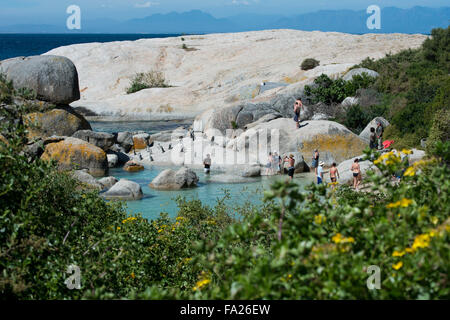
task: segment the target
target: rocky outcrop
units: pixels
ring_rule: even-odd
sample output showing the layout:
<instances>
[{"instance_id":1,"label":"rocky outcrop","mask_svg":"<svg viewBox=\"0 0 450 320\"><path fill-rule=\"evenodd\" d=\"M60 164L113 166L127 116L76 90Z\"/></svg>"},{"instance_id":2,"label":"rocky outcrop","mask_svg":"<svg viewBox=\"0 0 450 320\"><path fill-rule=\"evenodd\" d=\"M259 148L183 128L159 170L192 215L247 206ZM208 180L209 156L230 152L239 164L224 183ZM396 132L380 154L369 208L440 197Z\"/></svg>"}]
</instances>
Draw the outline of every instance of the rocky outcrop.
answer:
<instances>
[{"instance_id":1,"label":"rocky outcrop","mask_svg":"<svg viewBox=\"0 0 450 320\"><path fill-rule=\"evenodd\" d=\"M261 175L261 166L257 165L251 165L253 166L248 166L243 169L241 175L243 177L257 177Z\"/></svg>"},{"instance_id":2,"label":"rocky outcrop","mask_svg":"<svg viewBox=\"0 0 450 320\"><path fill-rule=\"evenodd\" d=\"M116 139L119 146L123 148L126 153L128 153L132 148L134 143L133 140L133 134L130 132L119 132Z\"/></svg>"},{"instance_id":3,"label":"rocky outcrop","mask_svg":"<svg viewBox=\"0 0 450 320\"><path fill-rule=\"evenodd\" d=\"M291 153L293 155L294 155L295 164L294 165L294 169L295 167L294 173L298 173L309 172L309 168L305 161L303 156L302 153L298 152L286 152L288 153L284 153L281 157L283 161L284 157L289 157ZM286 161L281 164L281 169L285 168L288 169L289 165Z\"/></svg>"},{"instance_id":4,"label":"rocky outcrop","mask_svg":"<svg viewBox=\"0 0 450 320\"><path fill-rule=\"evenodd\" d=\"M419 47L427 37L426 35L388 34L376 34L354 35L340 33L318 32L308 32L296 30L267 30L263 31L217 34L197 36L184 36L189 45L201 49L187 53L180 48L181 39L176 37L161 39L143 39L136 41L80 44L57 48L46 54L67 56L75 63L80 76L81 100L73 103L74 107L84 107L98 115L117 117L121 119L147 120L192 118L203 112L212 108L221 108L243 103L250 98L252 103L269 102L275 94L288 94L323 73L332 76L340 76L347 70L367 57L378 59L390 52L395 53L405 49ZM153 65L164 71L165 78L173 87L144 90L129 95L125 94L135 73L150 71ZM321 65L311 70L305 71L299 69L300 58L312 56L321 61ZM261 82L276 83L273 85L260 86Z\"/></svg>"},{"instance_id":5,"label":"rocky outcrop","mask_svg":"<svg viewBox=\"0 0 450 320\"><path fill-rule=\"evenodd\" d=\"M77 170L73 172L73 178L77 180L81 183L91 188L99 190L103 190L104 186L85 170Z\"/></svg>"},{"instance_id":6,"label":"rocky outcrop","mask_svg":"<svg viewBox=\"0 0 450 320\"><path fill-rule=\"evenodd\" d=\"M111 153L108 152L107 155L108 167L110 168L114 168L118 166L119 162L119 158L117 154Z\"/></svg>"},{"instance_id":7,"label":"rocky outcrop","mask_svg":"<svg viewBox=\"0 0 450 320\"><path fill-rule=\"evenodd\" d=\"M83 140L100 148L106 151L112 146L114 145L115 141L115 136L112 134L107 133L103 132L95 132L91 130L82 130L75 132L72 136L72 137L77 138Z\"/></svg>"},{"instance_id":8,"label":"rocky outcrop","mask_svg":"<svg viewBox=\"0 0 450 320\"><path fill-rule=\"evenodd\" d=\"M375 71L365 68L357 68L351 70L344 75L343 78L344 81L348 81L352 80L354 76L359 75L363 75L361 74L365 73L369 76L375 78L379 77L379 74Z\"/></svg>"},{"instance_id":9,"label":"rocky outcrop","mask_svg":"<svg viewBox=\"0 0 450 320\"><path fill-rule=\"evenodd\" d=\"M109 176L111 177L106 177L99 180L98 181L98 182L103 188L104 189L108 190L114 186L118 181L115 177Z\"/></svg>"},{"instance_id":10,"label":"rocky outcrop","mask_svg":"<svg viewBox=\"0 0 450 320\"><path fill-rule=\"evenodd\" d=\"M347 97L342 101L341 105L346 108L349 107L356 105L359 103L359 99L356 97Z\"/></svg>"},{"instance_id":11,"label":"rocky outcrop","mask_svg":"<svg viewBox=\"0 0 450 320\"><path fill-rule=\"evenodd\" d=\"M65 57L48 55L49 56L41 56L21 57L4 60L0 62L0 73L4 73L8 80L12 80L15 89L27 88L34 91L39 99L57 104L68 104L79 99L80 95L77 70L72 61Z\"/></svg>"},{"instance_id":12,"label":"rocky outcrop","mask_svg":"<svg viewBox=\"0 0 450 320\"><path fill-rule=\"evenodd\" d=\"M115 162L115 157L117 157L117 164L114 166L121 165L122 165L126 163L130 160L130 157L126 154L124 149L119 146L120 145L115 144L107 151L108 155L111 155L111 161L113 165Z\"/></svg>"},{"instance_id":13,"label":"rocky outcrop","mask_svg":"<svg viewBox=\"0 0 450 320\"><path fill-rule=\"evenodd\" d=\"M184 167L175 172L174 170L168 169L162 172L151 182L149 186L154 189L163 190L178 190L186 188L196 187L199 180L195 172L190 169Z\"/></svg>"},{"instance_id":14,"label":"rocky outcrop","mask_svg":"<svg viewBox=\"0 0 450 320\"><path fill-rule=\"evenodd\" d=\"M78 169L87 169L89 174L96 176L105 176L108 171L108 165L106 153L101 149L80 139L69 137L62 141L46 145L45 150L40 159L51 161L49 160L56 160L59 168L63 170Z\"/></svg>"},{"instance_id":15,"label":"rocky outcrop","mask_svg":"<svg viewBox=\"0 0 450 320\"><path fill-rule=\"evenodd\" d=\"M133 141L134 149L136 150L140 150L144 149L148 146L150 137L150 135L146 133L142 133L133 136Z\"/></svg>"},{"instance_id":16,"label":"rocky outcrop","mask_svg":"<svg viewBox=\"0 0 450 320\"><path fill-rule=\"evenodd\" d=\"M371 131L370 133L370 129L372 126L375 130L377 127L377 123L380 121L384 129L385 128L388 127L390 124L387 120L382 117L377 117L372 120L360 134L359 137L365 141L367 143L369 143L370 137Z\"/></svg>"},{"instance_id":17,"label":"rocky outcrop","mask_svg":"<svg viewBox=\"0 0 450 320\"><path fill-rule=\"evenodd\" d=\"M309 167L312 161L312 156L315 149L319 149L320 155L320 159L328 166L334 162L338 163L354 156L361 154L366 146L364 141L344 126L335 122L322 120L316 120L304 121L299 129L296 128L295 122L291 119L281 118L256 126L249 130L243 133L238 137L228 142L227 148L238 150L238 152L249 148L249 141L255 141L256 137L260 140L261 135L267 134L267 141L272 151L276 151L280 154L299 152L305 157L305 161ZM273 129L279 135L270 135Z\"/></svg>"},{"instance_id":18,"label":"rocky outcrop","mask_svg":"<svg viewBox=\"0 0 450 320\"><path fill-rule=\"evenodd\" d=\"M115 184L106 192L102 196L103 198L111 200L139 200L143 198L143 193L140 185L139 184L126 179L122 179Z\"/></svg>"},{"instance_id":19,"label":"rocky outcrop","mask_svg":"<svg viewBox=\"0 0 450 320\"><path fill-rule=\"evenodd\" d=\"M43 138L54 136L71 136L76 132L80 130L91 130L92 128L85 118L77 113L70 107L59 107L49 111L32 113L30 113L24 117L24 122L28 127L30 139Z\"/></svg>"},{"instance_id":20,"label":"rocky outcrop","mask_svg":"<svg viewBox=\"0 0 450 320\"><path fill-rule=\"evenodd\" d=\"M338 165L338 169L340 177L338 180L338 184L353 184L353 173L351 169L353 163L356 158L363 159L365 156L361 155L345 161L344 161ZM376 172L380 172L371 161L368 160L364 161L359 162L363 180L365 178L368 170L375 170ZM326 175L326 182L331 182L328 175Z\"/></svg>"},{"instance_id":21,"label":"rocky outcrop","mask_svg":"<svg viewBox=\"0 0 450 320\"><path fill-rule=\"evenodd\" d=\"M127 171L128 172L136 172L143 171L145 169L144 166L141 165L133 161L129 161L124 165L123 170Z\"/></svg>"},{"instance_id":22,"label":"rocky outcrop","mask_svg":"<svg viewBox=\"0 0 450 320\"><path fill-rule=\"evenodd\" d=\"M266 114L256 121L248 124L244 126L245 131L246 130L256 126L262 123L268 122L282 117L281 114L275 113L277 114L274 113L270 114Z\"/></svg>"}]
</instances>

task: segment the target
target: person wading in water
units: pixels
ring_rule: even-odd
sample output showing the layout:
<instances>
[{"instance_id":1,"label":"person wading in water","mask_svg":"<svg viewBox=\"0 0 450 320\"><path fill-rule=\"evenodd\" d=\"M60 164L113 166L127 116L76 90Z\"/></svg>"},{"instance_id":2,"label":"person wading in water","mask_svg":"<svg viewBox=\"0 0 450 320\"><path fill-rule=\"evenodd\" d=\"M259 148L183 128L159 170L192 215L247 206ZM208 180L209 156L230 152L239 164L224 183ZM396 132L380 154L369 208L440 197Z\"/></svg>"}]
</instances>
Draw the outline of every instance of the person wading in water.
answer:
<instances>
[{"instance_id":1,"label":"person wading in water","mask_svg":"<svg viewBox=\"0 0 450 320\"><path fill-rule=\"evenodd\" d=\"M295 169L295 162L294 155L292 154L290 154L289 158L287 157L284 158L284 162L288 162L289 164L288 173L288 175L292 181L293 178Z\"/></svg>"},{"instance_id":2,"label":"person wading in water","mask_svg":"<svg viewBox=\"0 0 450 320\"><path fill-rule=\"evenodd\" d=\"M204 166L204 170L205 174L209 174L210 172L211 162L212 162L209 154L207 154L207 155L203 162Z\"/></svg>"}]
</instances>

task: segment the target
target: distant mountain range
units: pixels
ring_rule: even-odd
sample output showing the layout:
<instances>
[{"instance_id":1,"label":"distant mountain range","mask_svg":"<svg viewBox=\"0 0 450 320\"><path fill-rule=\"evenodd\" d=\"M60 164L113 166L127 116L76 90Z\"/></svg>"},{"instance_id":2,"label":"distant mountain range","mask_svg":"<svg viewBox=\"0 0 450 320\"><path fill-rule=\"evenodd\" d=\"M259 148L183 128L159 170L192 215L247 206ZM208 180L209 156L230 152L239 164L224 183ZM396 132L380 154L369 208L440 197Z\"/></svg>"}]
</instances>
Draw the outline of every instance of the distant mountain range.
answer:
<instances>
[{"instance_id":1,"label":"distant mountain range","mask_svg":"<svg viewBox=\"0 0 450 320\"><path fill-rule=\"evenodd\" d=\"M64 24L59 26L53 25L22 25L0 26L0 33L118 33L177 34L181 33L192 34L251 31L270 29L295 29L309 31L331 31L357 34L368 33L423 33L428 34L433 28L440 27L445 28L449 26L450 16L450 7L432 8L417 6L409 9L403 9L392 7L381 8L381 30L369 30L365 24L369 16L366 11L336 10L321 11L292 16L244 14L218 19L207 13L197 10L181 13L155 14L142 19L134 19L123 22L107 19L82 21L82 30L67 30Z\"/></svg>"}]
</instances>

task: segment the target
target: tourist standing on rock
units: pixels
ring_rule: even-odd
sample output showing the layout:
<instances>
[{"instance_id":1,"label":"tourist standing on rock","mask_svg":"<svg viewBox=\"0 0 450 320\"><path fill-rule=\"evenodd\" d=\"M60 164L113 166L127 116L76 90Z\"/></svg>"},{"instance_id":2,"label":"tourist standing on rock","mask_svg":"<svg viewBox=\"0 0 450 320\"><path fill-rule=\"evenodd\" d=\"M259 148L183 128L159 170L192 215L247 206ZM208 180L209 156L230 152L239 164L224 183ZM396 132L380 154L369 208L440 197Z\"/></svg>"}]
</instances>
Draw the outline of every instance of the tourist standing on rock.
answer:
<instances>
[{"instance_id":1,"label":"tourist standing on rock","mask_svg":"<svg viewBox=\"0 0 450 320\"><path fill-rule=\"evenodd\" d=\"M276 153L277 157L276 155L277 159L276 158L277 162L277 173L281 173L281 169L283 161L282 160L281 156Z\"/></svg>"},{"instance_id":2,"label":"tourist standing on rock","mask_svg":"<svg viewBox=\"0 0 450 320\"><path fill-rule=\"evenodd\" d=\"M335 163L333 163L331 168L330 171L330 179L332 183L337 183L337 179L340 178L339 172L337 168L337 164Z\"/></svg>"},{"instance_id":3,"label":"tourist standing on rock","mask_svg":"<svg viewBox=\"0 0 450 320\"><path fill-rule=\"evenodd\" d=\"M323 169L324 163L325 162L321 161L317 169L317 183L318 185L322 184L323 180L323 173L324 175Z\"/></svg>"},{"instance_id":4,"label":"tourist standing on rock","mask_svg":"<svg viewBox=\"0 0 450 320\"><path fill-rule=\"evenodd\" d=\"M378 142L378 150L383 149L383 145L382 142L384 129L380 120L379 122L378 120L377 125L376 131L376 135Z\"/></svg>"},{"instance_id":5,"label":"tourist standing on rock","mask_svg":"<svg viewBox=\"0 0 450 320\"><path fill-rule=\"evenodd\" d=\"M212 163L211 159L210 154L207 154L207 155L203 162L204 166L204 170L205 174L209 174L210 173L211 163Z\"/></svg>"},{"instance_id":6,"label":"tourist standing on rock","mask_svg":"<svg viewBox=\"0 0 450 320\"><path fill-rule=\"evenodd\" d=\"M268 161L267 165L266 166L266 175L273 175L273 166L272 168L273 159L272 152L269 152Z\"/></svg>"},{"instance_id":7,"label":"tourist standing on rock","mask_svg":"<svg viewBox=\"0 0 450 320\"><path fill-rule=\"evenodd\" d=\"M317 174L317 170L319 163L319 153L317 148L314 152L312 160L312 167L314 168L315 172L316 176Z\"/></svg>"},{"instance_id":8,"label":"tourist standing on rock","mask_svg":"<svg viewBox=\"0 0 450 320\"><path fill-rule=\"evenodd\" d=\"M280 165L280 158L277 152L274 152L272 159L272 169L275 175L276 174L279 172Z\"/></svg>"},{"instance_id":9,"label":"tourist standing on rock","mask_svg":"<svg viewBox=\"0 0 450 320\"><path fill-rule=\"evenodd\" d=\"M380 146L378 146L377 138L375 130L375 128L371 127L370 129L371 135L370 133L369 144L370 149L376 149Z\"/></svg>"},{"instance_id":10,"label":"tourist standing on rock","mask_svg":"<svg viewBox=\"0 0 450 320\"><path fill-rule=\"evenodd\" d=\"M284 159L284 162L288 162L289 163L288 174L288 175L292 181L294 175L295 169L295 162L294 155L292 154L290 154L288 159L287 155Z\"/></svg>"},{"instance_id":11,"label":"tourist standing on rock","mask_svg":"<svg viewBox=\"0 0 450 320\"><path fill-rule=\"evenodd\" d=\"M300 117L301 109L303 109L304 108L302 102L300 98L298 98L295 103L294 106L294 120L296 123L297 128L300 128Z\"/></svg>"},{"instance_id":12,"label":"tourist standing on rock","mask_svg":"<svg viewBox=\"0 0 450 320\"><path fill-rule=\"evenodd\" d=\"M362 180L362 177L360 177L361 173L359 162L359 160L358 158L354 160L354 162L351 167L351 170L353 174L353 186L356 191L358 190L358 186L359 186Z\"/></svg>"}]
</instances>

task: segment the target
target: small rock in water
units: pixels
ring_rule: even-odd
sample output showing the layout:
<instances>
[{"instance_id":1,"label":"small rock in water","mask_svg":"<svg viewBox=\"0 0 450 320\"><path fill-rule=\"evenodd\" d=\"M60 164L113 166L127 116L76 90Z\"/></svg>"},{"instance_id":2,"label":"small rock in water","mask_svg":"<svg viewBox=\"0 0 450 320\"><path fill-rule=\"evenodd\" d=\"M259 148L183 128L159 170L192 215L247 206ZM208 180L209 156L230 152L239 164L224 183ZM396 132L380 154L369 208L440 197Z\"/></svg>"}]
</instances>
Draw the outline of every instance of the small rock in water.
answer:
<instances>
[{"instance_id":1,"label":"small rock in water","mask_svg":"<svg viewBox=\"0 0 450 320\"><path fill-rule=\"evenodd\" d=\"M126 163L123 169L128 172L136 172L143 171L145 169L144 166L141 165L133 161L130 161Z\"/></svg>"}]
</instances>

